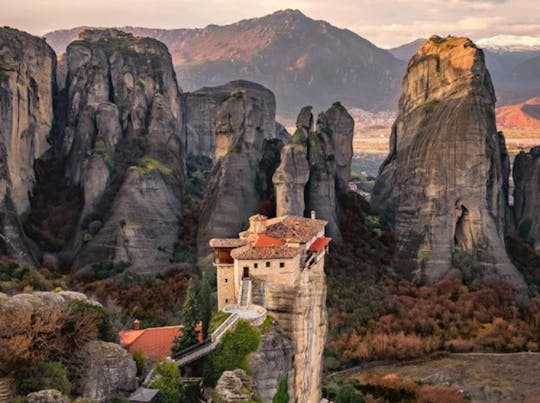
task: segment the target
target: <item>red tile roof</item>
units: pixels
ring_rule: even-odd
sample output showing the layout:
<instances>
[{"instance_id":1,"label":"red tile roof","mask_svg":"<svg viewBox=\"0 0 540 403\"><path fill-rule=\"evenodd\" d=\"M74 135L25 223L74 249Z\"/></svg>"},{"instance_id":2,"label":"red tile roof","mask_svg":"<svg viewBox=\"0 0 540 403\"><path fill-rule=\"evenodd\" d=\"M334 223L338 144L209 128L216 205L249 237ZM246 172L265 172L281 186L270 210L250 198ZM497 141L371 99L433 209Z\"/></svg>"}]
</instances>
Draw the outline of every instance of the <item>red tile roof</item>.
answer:
<instances>
[{"instance_id":1,"label":"red tile roof","mask_svg":"<svg viewBox=\"0 0 540 403\"><path fill-rule=\"evenodd\" d=\"M210 246L213 248L234 248L242 246L246 244L247 242L246 240L237 238L214 238L209 241Z\"/></svg>"},{"instance_id":2,"label":"red tile roof","mask_svg":"<svg viewBox=\"0 0 540 403\"><path fill-rule=\"evenodd\" d=\"M323 250L329 243L332 239L333 238L325 237L318 237L313 243L310 247L309 250L315 252L319 252Z\"/></svg>"},{"instance_id":3,"label":"red tile roof","mask_svg":"<svg viewBox=\"0 0 540 403\"><path fill-rule=\"evenodd\" d=\"M257 239L253 246L256 247L264 247L277 246L281 246L285 245L285 241L284 241L280 239L269 236L265 234L260 234Z\"/></svg>"},{"instance_id":4,"label":"red tile roof","mask_svg":"<svg viewBox=\"0 0 540 403\"><path fill-rule=\"evenodd\" d=\"M272 237L284 240L288 242L294 242L307 243L320 232L324 230L327 221L302 217L292 216L284 216L268 220L266 231L266 234Z\"/></svg>"},{"instance_id":5,"label":"red tile roof","mask_svg":"<svg viewBox=\"0 0 540 403\"><path fill-rule=\"evenodd\" d=\"M136 350L140 350L148 358L155 361L159 361L171 355L171 351L175 338L182 335L181 325L153 328L149 328L138 330L128 330L119 332L120 341L120 345L132 353Z\"/></svg>"},{"instance_id":6,"label":"red tile roof","mask_svg":"<svg viewBox=\"0 0 540 403\"><path fill-rule=\"evenodd\" d=\"M276 259L287 259L295 257L303 251L299 248L297 248L282 246L254 247L251 244L243 247L237 248L231 252L231 256L235 259L245 260Z\"/></svg>"}]
</instances>

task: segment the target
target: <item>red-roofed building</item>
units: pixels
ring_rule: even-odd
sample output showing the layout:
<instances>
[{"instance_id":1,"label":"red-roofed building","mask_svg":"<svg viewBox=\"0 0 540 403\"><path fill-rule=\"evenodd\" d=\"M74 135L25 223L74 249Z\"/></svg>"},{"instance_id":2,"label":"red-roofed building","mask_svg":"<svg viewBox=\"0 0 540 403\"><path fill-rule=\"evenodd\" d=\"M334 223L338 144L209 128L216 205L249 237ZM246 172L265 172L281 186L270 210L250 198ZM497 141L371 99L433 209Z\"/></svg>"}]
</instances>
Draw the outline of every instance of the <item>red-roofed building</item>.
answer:
<instances>
[{"instance_id":1,"label":"red-roofed building","mask_svg":"<svg viewBox=\"0 0 540 403\"><path fill-rule=\"evenodd\" d=\"M275 246L277 247L285 245L286 242L280 239L269 236L265 234L260 234L255 242L253 246L256 247L270 247Z\"/></svg>"},{"instance_id":2,"label":"red-roofed building","mask_svg":"<svg viewBox=\"0 0 540 403\"><path fill-rule=\"evenodd\" d=\"M135 321L135 330L125 330L119 332L120 345L132 353L137 350L141 351L148 359L155 361L160 361L165 358L171 356L171 351L175 338L182 335L182 325L159 327L142 329L138 329L138 321ZM202 342L202 323L196 327L199 334L199 342Z\"/></svg>"},{"instance_id":3,"label":"red-roofed building","mask_svg":"<svg viewBox=\"0 0 540 403\"><path fill-rule=\"evenodd\" d=\"M212 239L210 245L214 251L214 263L217 273L218 308L222 310L227 306L248 306L253 300L254 292L257 292L257 304L264 306L264 299L271 288L267 285L276 284L293 284L308 276L324 275L324 260L331 238L325 237L325 227L328 221L317 219L313 211L311 217L285 216L270 219L261 215L250 216L248 229L240 233L238 238Z\"/></svg>"},{"instance_id":4,"label":"red-roofed building","mask_svg":"<svg viewBox=\"0 0 540 403\"><path fill-rule=\"evenodd\" d=\"M319 237L313 242L309 248L310 251L315 252L320 252L326 248L329 244L331 240L331 238L327 237Z\"/></svg>"}]
</instances>

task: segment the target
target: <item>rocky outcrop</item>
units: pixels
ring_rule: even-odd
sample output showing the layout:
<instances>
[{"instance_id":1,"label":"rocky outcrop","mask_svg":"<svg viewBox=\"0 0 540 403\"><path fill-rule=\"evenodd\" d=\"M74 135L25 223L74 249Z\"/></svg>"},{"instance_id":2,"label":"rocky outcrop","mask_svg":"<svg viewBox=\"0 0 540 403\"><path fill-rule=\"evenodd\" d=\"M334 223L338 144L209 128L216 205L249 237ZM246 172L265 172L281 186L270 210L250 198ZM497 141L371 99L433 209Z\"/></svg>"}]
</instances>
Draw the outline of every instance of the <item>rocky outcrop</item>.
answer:
<instances>
[{"instance_id":1,"label":"rocky outcrop","mask_svg":"<svg viewBox=\"0 0 540 403\"><path fill-rule=\"evenodd\" d=\"M253 382L249 375L247 375L245 371L241 369L236 369L232 371L224 371L218 381L215 389L216 399L216 403L248 402L252 401L254 390Z\"/></svg>"},{"instance_id":2,"label":"rocky outcrop","mask_svg":"<svg viewBox=\"0 0 540 403\"><path fill-rule=\"evenodd\" d=\"M108 401L115 396L123 392L131 392L137 388L137 370L135 362L127 351L117 344L98 341L92 341L84 346L80 354L80 359L84 364L84 368L79 381L78 390L83 396L100 401Z\"/></svg>"},{"instance_id":3,"label":"rocky outcrop","mask_svg":"<svg viewBox=\"0 0 540 403\"><path fill-rule=\"evenodd\" d=\"M372 196L372 206L393 224L398 244L397 257L400 265L404 266L418 278L432 283L452 274L452 269L460 269L465 279L478 282L505 281L521 291L525 283L506 255L503 237L506 200L503 191L502 149L495 125L495 95L489 74L485 66L483 53L469 39L452 37L442 38L434 36L427 41L409 63L407 73L403 81L403 92L400 102L399 115L393 126L390 142L390 153L381 168Z\"/></svg>"},{"instance_id":4,"label":"rocky outcrop","mask_svg":"<svg viewBox=\"0 0 540 403\"><path fill-rule=\"evenodd\" d=\"M295 376L293 357L294 359L294 347L291 341L285 336L277 325L273 325L269 330L262 335L261 339L261 343L257 351L251 354L249 360L249 369L248 371L254 382L254 389L257 396L261 398L263 402L271 402L276 393L281 382L285 381L289 387L289 396L294 395L292 394Z\"/></svg>"},{"instance_id":5,"label":"rocky outcrop","mask_svg":"<svg viewBox=\"0 0 540 403\"><path fill-rule=\"evenodd\" d=\"M168 266L172 249L178 235L185 170L183 151L181 100L169 52L162 43L152 39L136 37L117 30L86 30L67 48L67 98L68 110L62 145L67 159L66 176L75 184L79 184L84 192L84 204L81 215L81 222L74 248L82 248L77 260L77 266L104 261L126 262L133 271L159 271Z\"/></svg>"},{"instance_id":6,"label":"rocky outcrop","mask_svg":"<svg viewBox=\"0 0 540 403\"><path fill-rule=\"evenodd\" d=\"M253 288L253 302L266 308L269 315L273 316L277 321L284 334L291 340L294 348L294 380L288 382L289 394L294 402L305 403L320 402L322 371L322 356L326 340L327 328L326 295L326 279L323 268L322 260L309 270L304 270L297 280L292 284L269 283L255 280ZM278 383L284 379L276 379L274 374L267 385ZM281 361L280 369L286 368L285 361ZM293 376L290 371L289 377ZM253 377L258 379L257 374Z\"/></svg>"},{"instance_id":7,"label":"rocky outcrop","mask_svg":"<svg viewBox=\"0 0 540 403\"><path fill-rule=\"evenodd\" d=\"M528 153L522 151L515 158L513 167L514 191L514 211L515 219L518 235L530 242L534 247L537 253L540 253L540 147L533 147Z\"/></svg>"},{"instance_id":8,"label":"rocky outcrop","mask_svg":"<svg viewBox=\"0 0 540 403\"><path fill-rule=\"evenodd\" d=\"M30 393L26 397L26 402L31 403L69 403L70 399L66 396L63 395L60 391L53 389L48 389Z\"/></svg>"},{"instance_id":9,"label":"rocky outcrop","mask_svg":"<svg viewBox=\"0 0 540 403\"><path fill-rule=\"evenodd\" d=\"M215 237L230 237L240 232L250 216L258 212L259 205L264 196L264 188L267 181L264 177L267 173L270 177L274 172L261 166L266 160L265 152L271 144L277 143L275 120L275 99L271 91L257 84L245 82L236 82L224 88L229 88L228 97L218 106L215 121L215 162L206 191L199 224L198 245L200 254L208 250L208 240Z\"/></svg>"},{"instance_id":10,"label":"rocky outcrop","mask_svg":"<svg viewBox=\"0 0 540 403\"><path fill-rule=\"evenodd\" d=\"M276 196L276 207L277 215L293 214L303 216L306 211L315 211L318 217L328 221L327 231L336 241L340 241L340 233L338 225L339 207L339 195L347 192L350 176L352 153L352 141L354 129L354 121L345 108L337 102L324 113L320 113L315 125L310 107L303 107L297 118L297 128L289 143L282 149L280 165L276 171L273 178Z\"/></svg>"},{"instance_id":11,"label":"rocky outcrop","mask_svg":"<svg viewBox=\"0 0 540 403\"><path fill-rule=\"evenodd\" d=\"M92 325L91 321L95 319L92 312L75 311L71 309L80 304L99 307L100 305L90 300L82 293L62 291L63 292L45 292L23 293L10 297L5 294L0 293L0 337L0 361L5 362L15 358L24 359L32 358L47 359L52 354L57 354L61 351L68 355L72 349L74 343L81 343L97 337L97 329L99 323ZM75 325L87 322L88 327ZM46 344L42 341L46 339Z\"/></svg>"},{"instance_id":12,"label":"rocky outcrop","mask_svg":"<svg viewBox=\"0 0 540 403\"><path fill-rule=\"evenodd\" d=\"M296 140L300 135L295 134L293 139L294 143L288 144L283 147L281 151L280 164L273 176L273 182L275 190L276 204L276 216L290 215L303 216L305 209L304 191L310 175L307 157L307 146L305 141L300 141Z\"/></svg>"},{"instance_id":13,"label":"rocky outcrop","mask_svg":"<svg viewBox=\"0 0 540 403\"><path fill-rule=\"evenodd\" d=\"M15 256L20 260L30 261L18 217L29 208L29 196L34 180L33 162L45 153L50 147L48 140L53 121L53 94L55 90L55 79L56 57L51 48L42 39L8 27L0 29L0 206L0 246L2 252Z\"/></svg>"}]
</instances>

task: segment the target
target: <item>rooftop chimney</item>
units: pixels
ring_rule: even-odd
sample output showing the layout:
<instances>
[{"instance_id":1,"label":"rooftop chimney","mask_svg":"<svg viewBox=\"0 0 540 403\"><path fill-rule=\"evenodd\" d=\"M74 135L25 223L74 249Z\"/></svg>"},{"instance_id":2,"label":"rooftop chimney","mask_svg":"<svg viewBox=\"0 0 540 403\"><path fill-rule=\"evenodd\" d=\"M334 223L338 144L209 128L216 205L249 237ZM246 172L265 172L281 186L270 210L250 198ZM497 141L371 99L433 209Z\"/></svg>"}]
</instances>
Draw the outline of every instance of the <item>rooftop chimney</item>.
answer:
<instances>
[{"instance_id":1,"label":"rooftop chimney","mask_svg":"<svg viewBox=\"0 0 540 403\"><path fill-rule=\"evenodd\" d=\"M140 321L137 319L135 319L134 324L134 330L140 330Z\"/></svg>"},{"instance_id":2,"label":"rooftop chimney","mask_svg":"<svg viewBox=\"0 0 540 403\"><path fill-rule=\"evenodd\" d=\"M266 225L267 217L263 215L257 214L258 215L251 216L249 219L249 231L250 233L261 234L266 232Z\"/></svg>"},{"instance_id":3,"label":"rooftop chimney","mask_svg":"<svg viewBox=\"0 0 540 403\"><path fill-rule=\"evenodd\" d=\"M316 219L316 214L315 210L311 210L310 215L311 215L311 219L314 219L312 220Z\"/></svg>"}]
</instances>

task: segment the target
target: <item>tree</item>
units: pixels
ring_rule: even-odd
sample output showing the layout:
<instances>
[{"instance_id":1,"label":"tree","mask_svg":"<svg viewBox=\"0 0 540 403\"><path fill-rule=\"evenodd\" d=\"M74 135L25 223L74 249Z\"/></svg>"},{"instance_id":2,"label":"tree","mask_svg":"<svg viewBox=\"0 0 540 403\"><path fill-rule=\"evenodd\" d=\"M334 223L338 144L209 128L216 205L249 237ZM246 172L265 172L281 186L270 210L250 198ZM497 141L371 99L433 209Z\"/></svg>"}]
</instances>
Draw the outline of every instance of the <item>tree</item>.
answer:
<instances>
[{"instance_id":1,"label":"tree","mask_svg":"<svg viewBox=\"0 0 540 403\"><path fill-rule=\"evenodd\" d=\"M212 314L212 289L210 283L207 278L207 276L203 276L200 289L198 293L198 302L200 313L200 320L202 321L203 329L203 333L205 337L208 337L208 329Z\"/></svg>"},{"instance_id":2,"label":"tree","mask_svg":"<svg viewBox=\"0 0 540 403\"><path fill-rule=\"evenodd\" d=\"M200 314L198 293L193 284L190 284L187 297L182 308L180 316L183 327L181 336L177 337L172 348L172 352L177 352L198 343L196 326L200 320Z\"/></svg>"},{"instance_id":3,"label":"tree","mask_svg":"<svg viewBox=\"0 0 540 403\"><path fill-rule=\"evenodd\" d=\"M156 369L158 376L150 385L150 387L159 390L158 399L158 403L174 403L183 401L183 388L180 382L180 372L178 366L172 360L165 359L159 363Z\"/></svg>"}]
</instances>

